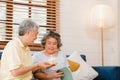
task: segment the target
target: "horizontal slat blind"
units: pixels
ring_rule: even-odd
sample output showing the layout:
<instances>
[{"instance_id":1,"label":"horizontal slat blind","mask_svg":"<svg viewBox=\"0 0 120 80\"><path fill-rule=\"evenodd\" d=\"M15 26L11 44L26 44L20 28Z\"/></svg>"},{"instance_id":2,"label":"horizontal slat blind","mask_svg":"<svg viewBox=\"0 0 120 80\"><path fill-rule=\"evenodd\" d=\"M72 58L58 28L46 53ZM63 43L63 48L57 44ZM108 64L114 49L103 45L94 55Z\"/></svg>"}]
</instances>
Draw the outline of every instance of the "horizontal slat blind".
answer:
<instances>
[{"instance_id":1,"label":"horizontal slat blind","mask_svg":"<svg viewBox=\"0 0 120 80\"><path fill-rule=\"evenodd\" d=\"M43 36L46 32L48 30L53 30L59 32L59 0L0 0L0 49L3 49L7 42L13 39L13 38L18 36L18 31L19 25L21 22L22 21L27 18L31 18L32 19L39 24L40 27L38 36L36 40L35 39L35 43L34 45L30 45L31 50L41 50L40 41Z\"/></svg>"}]
</instances>

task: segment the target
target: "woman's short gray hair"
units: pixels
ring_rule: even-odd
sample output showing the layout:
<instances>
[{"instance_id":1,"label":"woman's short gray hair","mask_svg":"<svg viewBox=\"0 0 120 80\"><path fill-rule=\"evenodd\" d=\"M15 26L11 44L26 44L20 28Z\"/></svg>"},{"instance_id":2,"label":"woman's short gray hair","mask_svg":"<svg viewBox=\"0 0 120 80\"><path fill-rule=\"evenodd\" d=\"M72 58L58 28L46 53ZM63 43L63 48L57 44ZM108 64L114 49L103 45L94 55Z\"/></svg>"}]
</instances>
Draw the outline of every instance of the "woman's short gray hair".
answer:
<instances>
[{"instance_id":1,"label":"woman's short gray hair","mask_svg":"<svg viewBox=\"0 0 120 80\"><path fill-rule=\"evenodd\" d=\"M61 36L57 33L53 31L48 31L44 36L41 41L41 44L43 48L45 48L46 40L52 37L53 38L57 40L57 47L59 50L62 45L61 40Z\"/></svg>"},{"instance_id":2,"label":"woman's short gray hair","mask_svg":"<svg viewBox=\"0 0 120 80\"><path fill-rule=\"evenodd\" d=\"M23 36L26 32L28 30L34 31L37 26L38 28L38 24L37 24L33 21L31 19L27 19L25 20L20 24L18 32L19 36Z\"/></svg>"}]
</instances>

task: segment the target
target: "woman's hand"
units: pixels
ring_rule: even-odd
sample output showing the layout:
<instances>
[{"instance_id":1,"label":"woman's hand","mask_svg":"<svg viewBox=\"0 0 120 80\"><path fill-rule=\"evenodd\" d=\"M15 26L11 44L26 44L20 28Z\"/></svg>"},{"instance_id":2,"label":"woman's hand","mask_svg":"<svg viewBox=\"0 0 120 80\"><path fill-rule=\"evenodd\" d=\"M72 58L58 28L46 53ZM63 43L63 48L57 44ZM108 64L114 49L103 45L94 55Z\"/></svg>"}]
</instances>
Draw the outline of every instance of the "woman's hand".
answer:
<instances>
[{"instance_id":1,"label":"woman's hand","mask_svg":"<svg viewBox=\"0 0 120 80\"><path fill-rule=\"evenodd\" d=\"M63 72L58 72L58 70L54 70L53 72L49 74L49 77L52 78L59 78L64 76Z\"/></svg>"}]
</instances>

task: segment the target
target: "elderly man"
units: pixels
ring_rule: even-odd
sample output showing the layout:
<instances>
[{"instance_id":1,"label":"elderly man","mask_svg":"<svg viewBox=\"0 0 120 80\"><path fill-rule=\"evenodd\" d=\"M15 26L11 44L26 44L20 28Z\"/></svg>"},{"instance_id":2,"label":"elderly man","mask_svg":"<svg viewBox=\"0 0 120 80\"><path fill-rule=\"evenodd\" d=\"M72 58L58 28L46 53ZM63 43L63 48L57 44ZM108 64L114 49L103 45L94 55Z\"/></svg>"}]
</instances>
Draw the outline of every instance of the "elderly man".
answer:
<instances>
[{"instance_id":1,"label":"elderly man","mask_svg":"<svg viewBox=\"0 0 120 80\"><path fill-rule=\"evenodd\" d=\"M37 37L38 32L38 28L39 28L37 24L30 19L26 19L28 20L25 20L20 24L19 29L19 37L14 39L9 42L8 43L5 48L4 47L3 54L1 60L1 75L2 79L0 80L31 80L32 78L32 70L33 72L35 71L42 68L43 69L47 69L54 65L52 65L46 62L42 62L34 64L32 64L32 60L30 50L28 46L29 44L33 44L34 41Z\"/></svg>"}]
</instances>

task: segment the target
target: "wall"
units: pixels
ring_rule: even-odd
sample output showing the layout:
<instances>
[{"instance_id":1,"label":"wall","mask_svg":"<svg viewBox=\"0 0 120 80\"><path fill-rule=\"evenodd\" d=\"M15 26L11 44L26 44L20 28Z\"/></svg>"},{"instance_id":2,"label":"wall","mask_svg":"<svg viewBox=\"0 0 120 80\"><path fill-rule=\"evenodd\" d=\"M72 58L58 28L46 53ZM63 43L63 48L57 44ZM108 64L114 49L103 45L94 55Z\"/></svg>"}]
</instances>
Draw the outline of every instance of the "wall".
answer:
<instances>
[{"instance_id":1,"label":"wall","mask_svg":"<svg viewBox=\"0 0 120 80\"><path fill-rule=\"evenodd\" d=\"M118 0L118 26L120 26L120 0ZM118 39L119 43L118 41L118 48L120 54L120 34L119 36L120 32L120 27L118 27ZM120 57L119 60L120 62ZM119 54L119 56L120 56L120 55Z\"/></svg>"},{"instance_id":2,"label":"wall","mask_svg":"<svg viewBox=\"0 0 120 80\"><path fill-rule=\"evenodd\" d=\"M61 10L60 11L60 31L62 38L63 45L62 49L66 54L70 54L74 51L85 54L87 57L87 62L91 65L101 65L101 49L100 34L100 30L98 29L94 29L89 26L89 23L90 11L93 6L99 3L103 3L111 5L114 10L116 19L116 25L113 27L109 29L104 30L104 49L105 65L120 65L119 58L120 55L118 51L119 51L118 44L118 32L117 15L117 6L118 1L116 0L61 0L60 5Z\"/></svg>"}]
</instances>

